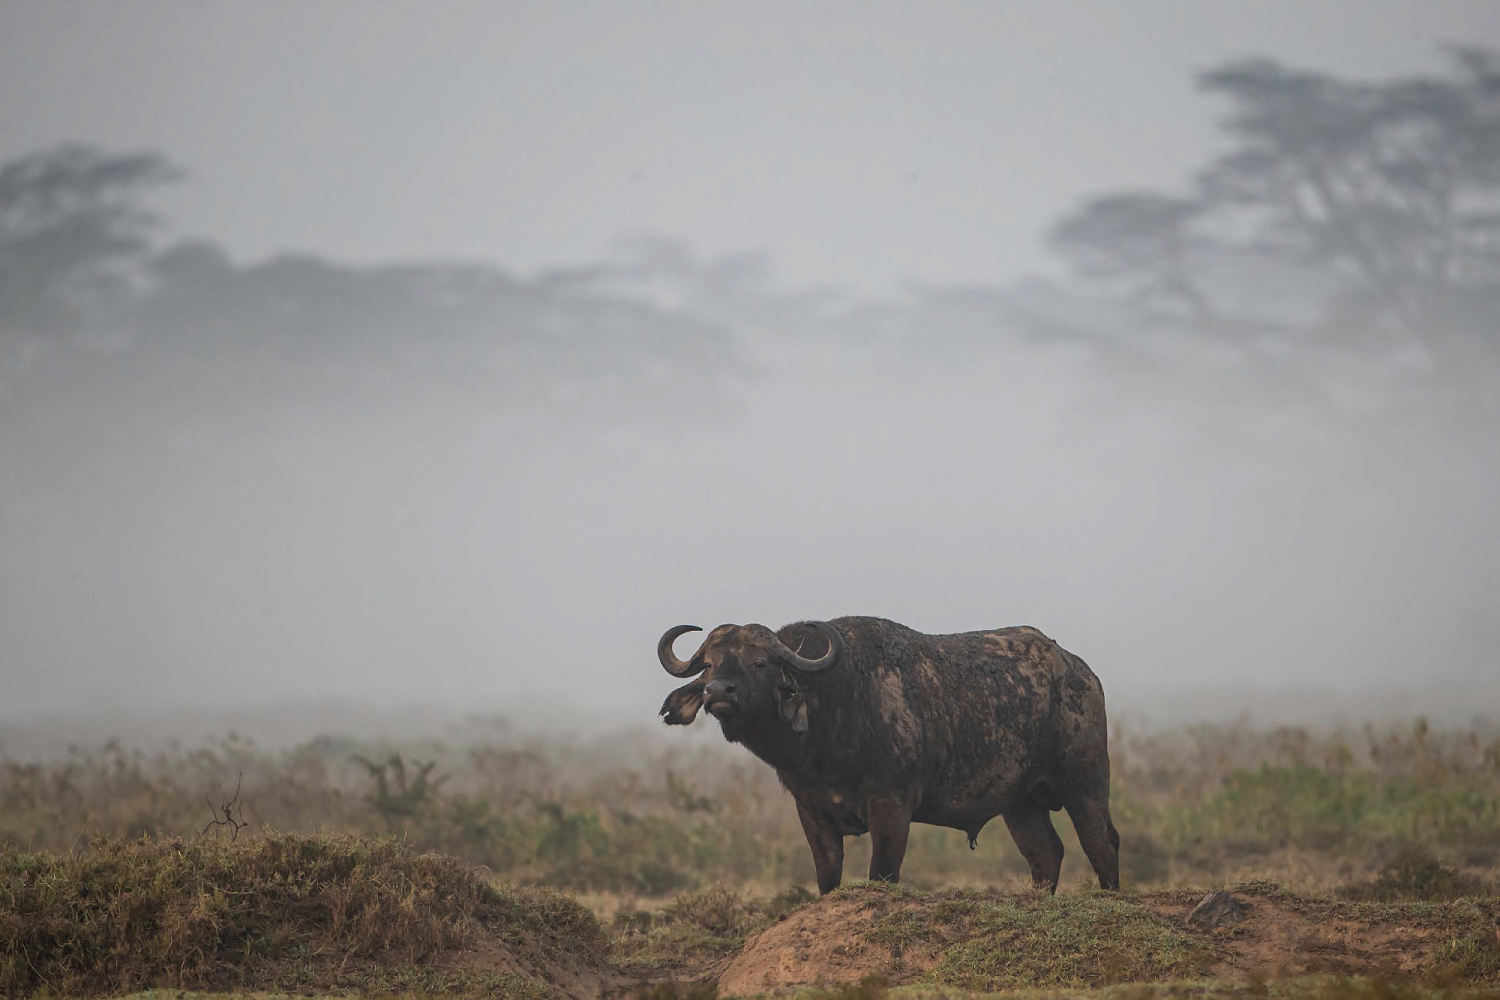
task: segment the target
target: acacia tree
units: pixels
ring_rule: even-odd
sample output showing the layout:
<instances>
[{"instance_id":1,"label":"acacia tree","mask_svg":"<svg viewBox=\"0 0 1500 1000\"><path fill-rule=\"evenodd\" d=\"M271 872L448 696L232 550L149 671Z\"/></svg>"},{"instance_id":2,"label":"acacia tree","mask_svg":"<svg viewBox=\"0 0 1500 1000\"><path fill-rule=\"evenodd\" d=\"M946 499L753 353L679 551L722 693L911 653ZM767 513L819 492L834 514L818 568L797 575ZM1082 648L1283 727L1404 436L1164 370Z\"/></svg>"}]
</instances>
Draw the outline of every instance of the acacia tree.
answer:
<instances>
[{"instance_id":1,"label":"acacia tree","mask_svg":"<svg viewBox=\"0 0 1500 1000\"><path fill-rule=\"evenodd\" d=\"M1411 77L1376 83L1353 82L1260 59L1233 62L1200 75L1200 88L1227 100L1231 111L1221 124L1234 145L1202 170L1190 198L1137 192L1094 198L1057 224L1051 241L1085 276L1103 272L1150 302L1173 301L1188 307L1183 317L1201 329L1236 329L1236 325L1207 322L1226 314L1219 291L1232 283L1234 262L1320 272L1326 279L1317 332L1393 330L1422 339L1440 359L1461 344L1500 347L1500 125L1500 58L1486 51L1463 49L1451 51L1450 72L1443 77ZM1205 272L1217 269L1219 281L1205 280Z\"/></svg>"},{"instance_id":2,"label":"acacia tree","mask_svg":"<svg viewBox=\"0 0 1500 1000\"><path fill-rule=\"evenodd\" d=\"M1208 207L1202 200L1145 192L1125 192L1094 198L1079 211L1063 220L1052 233L1053 243L1069 257L1082 274L1113 286L1142 308L1162 308L1171 312L1185 310L1188 316L1200 322L1211 320L1217 312L1202 286L1199 275L1208 238L1197 229Z\"/></svg>"},{"instance_id":3,"label":"acacia tree","mask_svg":"<svg viewBox=\"0 0 1500 1000\"><path fill-rule=\"evenodd\" d=\"M140 204L141 197L150 189L178 177L177 169L156 153L108 155L90 147L70 145L24 157L0 167L0 330L46 334L69 332L82 324L101 299L121 290L128 266L143 259L158 220Z\"/></svg>"}]
</instances>

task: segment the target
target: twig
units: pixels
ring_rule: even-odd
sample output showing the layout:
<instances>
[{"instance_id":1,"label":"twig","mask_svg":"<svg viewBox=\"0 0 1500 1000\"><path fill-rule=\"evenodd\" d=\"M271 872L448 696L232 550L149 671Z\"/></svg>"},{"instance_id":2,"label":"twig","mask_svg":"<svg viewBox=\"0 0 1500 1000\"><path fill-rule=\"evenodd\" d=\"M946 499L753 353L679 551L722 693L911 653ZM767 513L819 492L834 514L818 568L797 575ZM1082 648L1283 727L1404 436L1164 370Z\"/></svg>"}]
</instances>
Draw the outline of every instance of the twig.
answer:
<instances>
[{"instance_id":1,"label":"twig","mask_svg":"<svg viewBox=\"0 0 1500 1000\"><path fill-rule=\"evenodd\" d=\"M78 842L81 838L89 823L93 818L93 813L89 811L78 833L70 846L68 853L72 854Z\"/></svg>"},{"instance_id":2,"label":"twig","mask_svg":"<svg viewBox=\"0 0 1500 1000\"><path fill-rule=\"evenodd\" d=\"M217 827L228 826L232 829L231 841L236 840L239 829L249 825L243 818L243 805L240 801L240 791L243 774L240 771L234 794L227 799L223 797L222 785L218 786L222 803L216 808L205 792L205 801L214 817L200 832L200 838L206 835L209 830ZM235 809L239 809L239 818L234 815Z\"/></svg>"}]
</instances>

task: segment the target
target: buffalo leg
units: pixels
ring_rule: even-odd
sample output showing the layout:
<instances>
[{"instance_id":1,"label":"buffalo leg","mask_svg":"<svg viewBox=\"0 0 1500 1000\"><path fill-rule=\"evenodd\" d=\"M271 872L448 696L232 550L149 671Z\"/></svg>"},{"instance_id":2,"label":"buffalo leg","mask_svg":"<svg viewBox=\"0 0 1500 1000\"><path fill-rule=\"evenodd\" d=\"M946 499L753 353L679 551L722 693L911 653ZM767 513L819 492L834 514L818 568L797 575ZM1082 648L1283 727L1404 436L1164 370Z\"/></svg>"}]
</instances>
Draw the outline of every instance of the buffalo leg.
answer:
<instances>
[{"instance_id":1,"label":"buffalo leg","mask_svg":"<svg viewBox=\"0 0 1500 1000\"><path fill-rule=\"evenodd\" d=\"M1080 843L1097 875L1101 887L1107 890L1120 889L1119 870L1119 837L1111 820L1108 803L1108 789L1106 785L1103 791L1094 794L1071 797L1065 800L1065 807L1074 824Z\"/></svg>"},{"instance_id":2,"label":"buffalo leg","mask_svg":"<svg viewBox=\"0 0 1500 1000\"><path fill-rule=\"evenodd\" d=\"M1048 809L1027 799L1002 814L1011 836L1028 863L1035 887L1055 893L1058 885L1064 852L1064 846L1054 826Z\"/></svg>"},{"instance_id":3,"label":"buffalo leg","mask_svg":"<svg viewBox=\"0 0 1500 1000\"><path fill-rule=\"evenodd\" d=\"M844 855L843 836L832 822L822 815L807 809L800 801L796 803L798 816L812 853L820 894L827 894L841 884Z\"/></svg>"},{"instance_id":4,"label":"buffalo leg","mask_svg":"<svg viewBox=\"0 0 1500 1000\"><path fill-rule=\"evenodd\" d=\"M867 806L867 819L872 841L872 854L869 872L869 879L898 882L907 844L912 811L900 802L888 799L871 799Z\"/></svg>"}]
</instances>

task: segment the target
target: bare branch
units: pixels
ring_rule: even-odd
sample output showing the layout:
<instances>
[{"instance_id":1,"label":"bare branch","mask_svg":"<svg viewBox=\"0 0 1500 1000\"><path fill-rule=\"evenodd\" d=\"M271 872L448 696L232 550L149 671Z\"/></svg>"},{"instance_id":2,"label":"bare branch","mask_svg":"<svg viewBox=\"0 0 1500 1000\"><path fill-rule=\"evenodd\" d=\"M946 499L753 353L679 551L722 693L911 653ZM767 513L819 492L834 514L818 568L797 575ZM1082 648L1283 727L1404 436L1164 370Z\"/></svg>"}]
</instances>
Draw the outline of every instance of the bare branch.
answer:
<instances>
[{"instance_id":1,"label":"bare branch","mask_svg":"<svg viewBox=\"0 0 1500 1000\"><path fill-rule=\"evenodd\" d=\"M211 829L227 826L231 829L231 841L237 840L238 830L249 825L243 818L243 803L239 800L243 773L238 776L235 790L232 796L224 798L222 784L219 788L221 803L216 809L206 792L205 801L214 817L200 832L200 839ZM239 815L235 815L237 810Z\"/></svg>"}]
</instances>

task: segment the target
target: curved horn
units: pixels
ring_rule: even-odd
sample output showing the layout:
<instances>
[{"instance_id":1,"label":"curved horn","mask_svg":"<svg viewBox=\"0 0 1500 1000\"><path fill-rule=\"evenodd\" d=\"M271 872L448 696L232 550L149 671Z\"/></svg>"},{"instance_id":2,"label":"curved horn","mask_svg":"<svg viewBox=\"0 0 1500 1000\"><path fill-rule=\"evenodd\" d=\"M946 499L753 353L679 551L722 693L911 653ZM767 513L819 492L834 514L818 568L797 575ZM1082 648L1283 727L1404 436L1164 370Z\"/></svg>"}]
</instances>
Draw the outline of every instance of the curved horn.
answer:
<instances>
[{"instance_id":1,"label":"curved horn","mask_svg":"<svg viewBox=\"0 0 1500 1000\"><path fill-rule=\"evenodd\" d=\"M790 666L802 672L811 673L825 670L835 664L843 653L844 645L841 635L833 626L823 621L808 622L824 634L829 647L822 657L814 660L802 656L782 644L783 653L779 654L778 658Z\"/></svg>"},{"instance_id":2,"label":"curved horn","mask_svg":"<svg viewBox=\"0 0 1500 1000\"><path fill-rule=\"evenodd\" d=\"M689 632L702 631L701 627L690 625L680 625L668 629L659 640L657 649L659 661L668 673L676 677L685 677L701 672L702 668L694 669L690 663L677 659L673 651L673 642L680 636Z\"/></svg>"}]
</instances>

